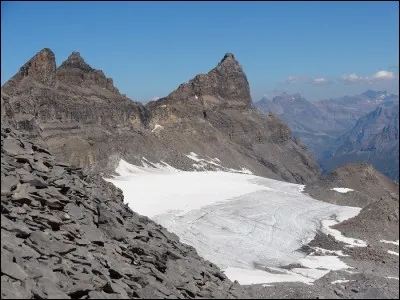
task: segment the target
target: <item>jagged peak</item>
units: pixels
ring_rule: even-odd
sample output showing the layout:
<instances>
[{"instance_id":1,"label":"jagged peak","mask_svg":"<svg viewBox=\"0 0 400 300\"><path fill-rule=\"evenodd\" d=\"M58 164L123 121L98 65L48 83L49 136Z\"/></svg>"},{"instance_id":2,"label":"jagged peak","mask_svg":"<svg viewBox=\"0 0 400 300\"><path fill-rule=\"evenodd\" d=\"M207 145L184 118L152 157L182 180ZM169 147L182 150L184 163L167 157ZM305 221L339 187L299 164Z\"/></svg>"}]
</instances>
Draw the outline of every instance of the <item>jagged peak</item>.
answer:
<instances>
[{"instance_id":1,"label":"jagged peak","mask_svg":"<svg viewBox=\"0 0 400 300\"><path fill-rule=\"evenodd\" d=\"M7 93L12 92L19 82L25 78L28 77L47 86L54 87L55 85L56 78L55 74L56 70L56 65L55 56L53 52L50 48L44 48L38 52L27 62L22 66L19 70L10 80L6 82L2 88Z\"/></svg>"},{"instance_id":2,"label":"jagged peak","mask_svg":"<svg viewBox=\"0 0 400 300\"><path fill-rule=\"evenodd\" d=\"M224 56L222 60L223 61L228 59L232 59L235 60L234 54L229 52L227 52Z\"/></svg>"},{"instance_id":3,"label":"jagged peak","mask_svg":"<svg viewBox=\"0 0 400 300\"><path fill-rule=\"evenodd\" d=\"M240 71L242 71L241 65L239 63L235 58L234 54L229 52L227 52L221 60L215 69L222 68L220 67L227 66L235 66L239 67ZM236 67L235 69L237 70Z\"/></svg>"},{"instance_id":4,"label":"jagged peak","mask_svg":"<svg viewBox=\"0 0 400 300\"><path fill-rule=\"evenodd\" d=\"M241 66L235 58L233 54L228 52L224 56L217 66L205 74L200 74L196 76L187 83L182 84L174 91L168 95L168 99L176 99L183 100L192 99L195 101L199 100L203 105L216 106L250 108L252 102L250 94L249 84ZM214 97L214 100L205 100L205 98L210 99Z\"/></svg>"},{"instance_id":5,"label":"jagged peak","mask_svg":"<svg viewBox=\"0 0 400 300\"><path fill-rule=\"evenodd\" d=\"M96 71L88 64L87 64L78 51L73 51L69 57L60 65L59 69L65 69L76 68L81 70L85 72L91 72Z\"/></svg>"},{"instance_id":6,"label":"jagged peak","mask_svg":"<svg viewBox=\"0 0 400 300\"><path fill-rule=\"evenodd\" d=\"M81 84L86 84L90 85L94 84L104 88L116 94L120 94L119 93L118 89L114 87L113 81L111 78L107 78L102 70L92 68L89 64L86 63L84 59L78 51L73 51L65 61L61 64L57 70L57 79L61 82L71 84L71 83L80 85Z\"/></svg>"}]
</instances>

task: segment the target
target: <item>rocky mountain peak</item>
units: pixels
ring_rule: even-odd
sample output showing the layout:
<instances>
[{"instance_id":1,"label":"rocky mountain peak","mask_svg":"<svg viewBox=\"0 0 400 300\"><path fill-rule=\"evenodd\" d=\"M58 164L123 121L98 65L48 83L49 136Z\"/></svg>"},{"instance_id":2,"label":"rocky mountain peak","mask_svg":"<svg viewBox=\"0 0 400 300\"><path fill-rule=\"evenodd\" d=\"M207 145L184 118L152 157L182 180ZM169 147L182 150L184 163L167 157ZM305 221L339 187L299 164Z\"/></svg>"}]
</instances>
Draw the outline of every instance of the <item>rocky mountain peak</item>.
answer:
<instances>
[{"instance_id":1,"label":"rocky mountain peak","mask_svg":"<svg viewBox=\"0 0 400 300\"><path fill-rule=\"evenodd\" d=\"M95 70L91 67L91 66L87 64L81 56L79 52L75 52L75 51L60 65L59 69L63 69L74 68L79 69L85 72L91 72Z\"/></svg>"},{"instance_id":2,"label":"rocky mountain peak","mask_svg":"<svg viewBox=\"0 0 400 300\"><path fill-rule=\"evenodd\" d=\"M166 98L184 101L188 100L199 101L206 106L211 106L236 107L247 108L251 107L251 100L249 84L241 66L232 53L226 53L218 65L206 74L199 74L187 83L181 85Z\"/></svg>"},{"instance_id":3,"label":"rocky mountain peak","mask_svg":"<svg viewBox=\"0 0 400 300\"><path fill-rule=\"evenodd\" d=\"M226 53L222 59L219 64L230 63L232 63L239 64L237 60L235 58L233 54L228 52L229 53Z\"/></svg>"},{"instance_id":4,"label":"rocky mountain peak","mask_svg":"<svg viewBox=\"0 0 400 300\"><path fill-rule=\"evenodd\" d=\"M48 48L44 48L33 56L28 62L23 65L20 69L1 89L6 93L13 92L13 91L20 81L27 77L48 86L53 87L55 86L56 75L55 77L56 67L55 56L53 52Z\"/></svg>"},{"instance_id":5,"label":"rocky mountain peak","mask_svg":"<svg viewBox=\"0 0 400 300\"><path fill-rule=\"evenodd\" d=\"M214 70L222 72L221 73L221 75L226 76L231 73L239 72L243 73L243 69L239 63L235 58L233 54L228 52L224 56L217 66Z\"/></svg>"},{"instance_id":6,"label":"rocky mountain peak","mask_svg":"<svg viewBox=\"0 0 400 300\"><path fill-rule=\"evenodd\" d=\"M72 84L85 85L96 85L102 88L104 88L116 94L119 94L119 90L114 87L113 81L111 78L107 78L102 70L98 70L93 68L88 64L85 61L82 57L79 52L73 51L69 57L63 62L57 70L57 79L64 83Z\"/></svg>"}]
</instances>

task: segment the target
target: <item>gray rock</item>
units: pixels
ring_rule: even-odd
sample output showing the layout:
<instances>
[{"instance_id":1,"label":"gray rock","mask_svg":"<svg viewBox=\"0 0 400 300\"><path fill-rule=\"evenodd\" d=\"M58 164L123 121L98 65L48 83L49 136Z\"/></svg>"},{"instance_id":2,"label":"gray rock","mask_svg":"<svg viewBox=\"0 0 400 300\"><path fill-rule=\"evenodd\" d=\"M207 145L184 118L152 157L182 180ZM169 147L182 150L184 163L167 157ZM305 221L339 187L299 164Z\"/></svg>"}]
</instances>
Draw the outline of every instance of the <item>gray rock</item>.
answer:
<instances>
[{"instance_id":1,"label":"gray rock","mask_svg":"<svg viewBox=\"0 0 400 300\"><path fill-rule=\"evenodd\" d=\"M344 296L343 292L338 289L335 289L334 291L337 296L343 298L341 297L345 297Z\"/></svg>"},{"instance_id":2,"label":"gray rock","mask_svg":"<svg viewBox=\"0 0 400 300\"><path fill-rule=\"evenodd\" d=\"M19 182L19 178L16 176L11 175L7 176L5 176L2 172L1 177L1 192L2 194L8 192L10 192L12 188L16 186Z\"/></svg>"},{"instance_id":3,"label":"gray rock","mask_svg":"<svg viewBox=\"0 0 400 300\"><path fill-rule=\"evenodd\" d=\"M1 270L2 274L5 274L15 279L23 281L24 280L28 277L28 274L17 264L13 262L11 262L7 260L2 257L1 260Z\"/></svg>"},{"instance_id":4,"label":"gray rock","mask_svg":"<svg viewBox=\"0 0 400 300\"><path fill-rule=\"evenodd\" d=\"M32 196L29 195L29 193L34 191L34 189L30 184L24 183L22 184L17 184L17 188L16 189L13 193L11 199L14 201L22 203L31 204L32 200L33 200Z\"/></svg>"},{"instance_id":5,"label":"gray rock","mask_svg":"<svg viewBox=\"0 0 400 300\"><path fill-rule=\"evenodd\" d=\"M67 294L71 297L74 298L79 298L85 295L88 295L89 292L95 290L95 288L93 285L86 283L79 283L73 286L69 289Z\"/></svg>"},{"instance_id":6,"label":"gray rock","mask_svg":"<svg viewBox=\"0 0 400 300\"><path fill-rule=\"evenodd\" d=\"M49 172L49 168L44 165L42 161L38 161L36 162L32 162L30 163L32 168L40 172L44 172L45 173Z\"/></svg>"},{"instance_id":7,"label":"gray rock","mask_svg":"<svg viewBox=\"0 0 400 300\"><path fill-rule=\"evenodd\" d=\"M77 220L83 219L84 217L82 208L73 203L69 203L64 207L64 211L68 213L69 215Z\"/></svg>"},{"instance_id":8,"label":"gray rock","mask_svg":"<svg viewBox=\"0 0 400 300\"><path fill-rule=\"evenodd\" d=\"M1 228L7 230L7 231L16 233L17 237L25 238L29 236L30 235L32 231L23 223L19 222L14 222L10 220L6 217L2 217L1 220Z\"/></svg>"},{"instance_id":9,"label":"gray rock","mask_svg":"<svg viewBox=\"0 0 400 300\"><path fill-rule=\"evenodd\" d=\"M1 299L30 299L32 296L32 294L19 284L20 283L14 282L15 283L1 281Z\"/></svg>"},{"instance_id":10,"label":"gray rock","mask_svg":"<svg viewBox=\"0 0 400 300\"><path fill-rule=\"evenodd\" d=\"M13 156L22 155L26 153L26 151L22 146L21 142L15 139L9 138L7 138L2 141L2 150L3 148L5 152Z\"/></svg>"},{"instance_id":11,"label":"gray rock","mask_svg":"<svg viewBox=\"0 0 400 300\"><path fill-rule=\"evenodd\" d=\"M46 278L40 278L38 282L38 287L41 288L46 295L48 299L72 299L69 295L64 292L56 285L50 280Z\"/></svg>"},{"instance_id":12,"label":"gray rock","mask_svg":"<svg viewBox=\"0 0 400 300\"><path fill-rule=\"evenodd\" d=\"M109 299L107 294L102 291L98 292L100 291L90 291L88 295L89 297L89 299Z\"/></svg>"},{"instance_id":13,"label":"gray rock","mask_svg":"<svg viewBox=\"0 0 400 300\"><path fill-rule=\"evenodd\" d=\"M36 279L41 278L45 278L56 284L59 283L59 279L56 273L49 267L43 264L37 260L28 260L30 261L25 261L24 266L26 272L29 276L31 278Z\"/></svg>"},{"instance_id":14,"label":"gray rock","mask_svg":"<svg viewBox=\"0 0 400 300\"><path fill-rule=\"evenodd\" d=\"M80 231L82 232L83 231L82 239L84 239L90 242L101 245L104 245L104 236L103 232L99 229L95 227L86 226L82 226Z\"/></svg>"},{"instance_id":15,"label":"gray rock","mask_svg":"<svg viewBox=\"0 0 400 300\"><path fill-rule=\"evenodd\" d=\"M139 298L148 299L161 299L165 298L165 295L153 288L152 286L148 285L143 288L135 291Z\"/></svg>"},{"instance_id":16,"label":"gray rock","mask_svg":"<svg viewBox=\"0 0 400 300\"><path fill-rule=\"evenodd\" d=\"M106 285L104 286L103 291L110 294L111 293L119 294L123 299L129 298L125 290L120 286L116 283L111 281L108 281Z\"/></svg>"},{"instance_id":17,"label":"gray rock","mask_svg":"<svg viewBox=\"0 0 400 300\"><path fill-rule=\"evenodd\" d=\"M21 175L21 182L23 183L27 183L38 188L44 188L48 186L48 184L41 178L32 174Z\"/></svg>"}]
</instances>

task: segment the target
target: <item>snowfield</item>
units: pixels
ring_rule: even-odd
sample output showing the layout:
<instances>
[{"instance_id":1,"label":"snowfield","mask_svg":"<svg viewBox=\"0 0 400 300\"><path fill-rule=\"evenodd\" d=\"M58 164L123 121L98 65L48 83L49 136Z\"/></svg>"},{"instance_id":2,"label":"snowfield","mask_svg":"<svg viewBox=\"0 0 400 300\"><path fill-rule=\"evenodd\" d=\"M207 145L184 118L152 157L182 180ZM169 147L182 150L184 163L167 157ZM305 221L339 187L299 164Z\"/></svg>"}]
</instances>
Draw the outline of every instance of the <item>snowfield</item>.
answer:
<instances>
[{"instance_id":1,"label":"snowfield","mask_svg":"<svg viewBox=\"0 0 400 300\"><path fill-rule=\"evenodd\" d=\"M296 250L312 240L318 230L329 233L352 246L366 246L363 241L343 237L339 232L328 227L359 214L360 208L334 205L313 199L306 194L302 193L304 186L297 184L283 182L248 174L218 171L189 172L177 170L165 163L153 164L143 158L143 167L134 166L121 160L116 171L120 176L105 179L123 190L125 200L133 210L154 220L179 236L181 241L196 248L199 255L219 266L231 280L237 280L242 284L267 283L289 281L301 281L309 284L331 271L350 268L338 258L342 253L326 252L330 255L321 256L312 254L308 255ZM280 267L295 263L299 264L303 267L288 270ZM201 161L196 153L189 153L193 160ZM219 160L213 159L213 163L220 164ZM323 254L325 249L319 249Z\"/></svg>"}]
</instances>

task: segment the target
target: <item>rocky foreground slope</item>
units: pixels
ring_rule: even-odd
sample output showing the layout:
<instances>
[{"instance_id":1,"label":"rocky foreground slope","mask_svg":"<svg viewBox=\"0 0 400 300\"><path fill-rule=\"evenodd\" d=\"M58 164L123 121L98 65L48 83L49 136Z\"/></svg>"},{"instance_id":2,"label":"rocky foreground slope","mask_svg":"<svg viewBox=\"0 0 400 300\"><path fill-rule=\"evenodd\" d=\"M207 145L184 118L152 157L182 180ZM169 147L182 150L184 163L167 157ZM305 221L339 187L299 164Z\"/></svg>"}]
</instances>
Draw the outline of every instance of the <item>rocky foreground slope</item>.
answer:
<instances>
[{"instance_id":1,"label":"rocky foreground slope","mask_svg":"<svg viewBox=\"0 0 400 300\"><path fill-rule=\"evenodd\" d=\"M265 116L252 107L248 81L242 68L232 54L227 53L217 66L206 74L200 74L164 98L146 105L128 99L115 88L112 80L106 77L103 72L90 67L76 51L57 68L53 51L44 48L24 65L14 77L4 84L1 91L2 120L27 133L35 142L45 144L57 157L74 165L96 172L112 173L121 159L139 165L143 157L154 162L164 161L177 168L195 171L194 161L186 156L193 152L204 158L218 158L225 167L238 169L246 168L256 174L291 182L307 182L319 175L319 167L310 153L294 139L288 127L274 116ZM216 168L210 163L203 168Z\"/></svg>"},{"instance_id":2,"label":"rocky foreground slope","mask_svg":"<svg viewBox=\"0 0 400 300\"><path fill-rule=\"evenodd\" d=\"M362 209L359 215L334 226L334 228L339 230L347 235L357 238L369 240L383 239L390 240L397 240L399 237L399 185L375 169L372 165L365 163L353 163L344 165L332 171L328 174L309 184L305 187L305 192L316 199L340 205L361 207ZM334 190L339 187L349 189L345 194Z\"/></svg>"},{"instance_id":3,"label":"rocky foreground slope","mask_svg":"<svg viewBox=\"0 0 400 300\"><path fill-rule=\"evenodd\" d=\"M18 132L2 124L1 131L1 298L42 298L59 299L78 298L82 299L139 298L241 298L247 295L238 283L233 283L214 265L200 258L192 247L180 243L178 237L146 217L140 216L124 205L121 191L97 176L86 174L80 169L58 161L46 149L29 141Z\"/></svg>"}]
</instances>

